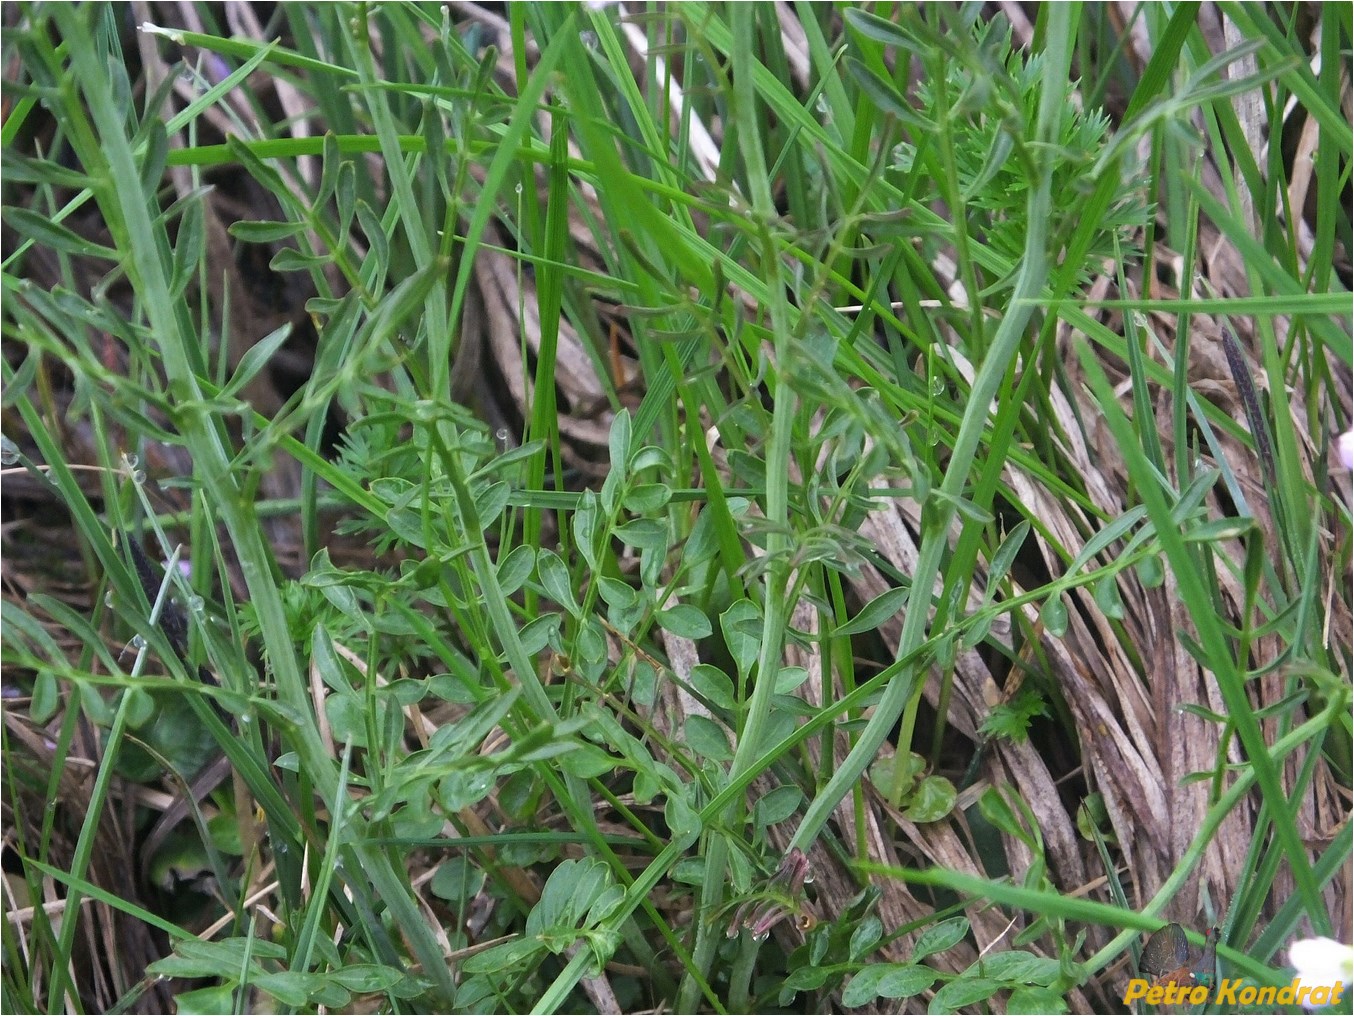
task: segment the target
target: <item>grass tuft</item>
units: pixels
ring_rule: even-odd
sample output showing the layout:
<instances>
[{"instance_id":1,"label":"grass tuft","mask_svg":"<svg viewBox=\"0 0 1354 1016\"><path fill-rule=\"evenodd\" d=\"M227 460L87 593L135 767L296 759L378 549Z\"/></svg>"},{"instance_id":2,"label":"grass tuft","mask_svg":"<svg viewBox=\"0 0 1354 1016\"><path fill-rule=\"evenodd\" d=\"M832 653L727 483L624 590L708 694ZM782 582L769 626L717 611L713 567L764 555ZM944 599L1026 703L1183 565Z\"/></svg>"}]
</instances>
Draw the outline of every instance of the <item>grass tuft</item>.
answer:
<instances>
[{"instance_id":1,"label":"grass tuft","mask_svg":"<svg viewBox=\"0 0 1354 1016\"><path fill-rule=\"evenodd\" d=\"M1351 926L1351 485L1330 447L1351 422L1348 14L1329 7L1138 7L1124 25L1092 5L1045 5L1028 20L979 19L977 8L762 4L612 5L183 7L139 25L115 5L14 5L4 15L3 504L5 923L0 999L6 1011L781 1012L1127 1011L1145 934L1176 922L1195 951L1217 927L1216 962L1186 975L1284 986L1291 942Z\"/></svg>"}]
</instances>

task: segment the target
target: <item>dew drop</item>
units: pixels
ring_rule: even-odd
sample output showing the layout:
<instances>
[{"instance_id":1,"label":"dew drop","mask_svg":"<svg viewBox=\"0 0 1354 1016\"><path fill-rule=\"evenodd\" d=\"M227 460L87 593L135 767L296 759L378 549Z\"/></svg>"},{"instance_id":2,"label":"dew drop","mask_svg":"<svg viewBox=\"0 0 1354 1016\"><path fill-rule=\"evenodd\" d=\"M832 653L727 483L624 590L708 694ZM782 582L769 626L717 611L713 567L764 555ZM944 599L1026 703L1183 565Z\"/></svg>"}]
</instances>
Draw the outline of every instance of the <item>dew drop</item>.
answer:
<instances>
[{"instance_id":1,"label":"dew drop","mask_svg":"<svg viewBox=\"0 0 1354 1016\"><path fill-rule=\"evenodd\" d=\"M188 606L191 611L195 613L203 613L205 602L201 596L193 595L188 600Z\"/></svg>"},{"instance_id":2,"label":"dew drop","mask_svg":"<svg viewBox=\"0 0 1354 1016\"><path fill-rule=\"evenodd\" d=\"M132 478L134 483L139 486L145 483L147 476L146 471L138 469L132 473Z\"/></svg>"},{"instance_id":3,"label":"dew drop","mask_svg":"<svg viewBox=\"0 0 1354 1016\"><path fill-rule=\"evenodd\" d=\"M0 464L8 466L16 464L19 460L20 451L17 445L10 439L4 436L0 436Z\"/></svg>"},{"instance_id":4,"label":"dew drop","mask_svg":"<svg viewBox=\"0 0 1354 1016\"><path fill-rule=\"evenodd\" d=\"M802 879L802 884L807 885L814 883L814 873L809 869L804 875Z\"/></svg>"},{"instance_id":5,"label":"dew drop","mask_svg":"<svg viewBox=\"0 0 1354 1016\"><path fill-rule=\"evenodd\" d=\"M946 383L943 377L938 376L931 378L930 385L930 391L933 396L939 396L945 394Z\"/></svg>"},{"instance_id":6,"label":"dew drop","mask_svg":"<svg viewBox=\"0 0 1354 1016\"><path fill-rule=\"evenodd\" d=\"M147 643L144 637L139 634L135 634L130 641L130 648L138 652L146 648Z\"/></svg>"},{"instance_id":7,"label":"dew drop","mask_svg":"<svg viewBox=\"0 0 1354 1016\"><path fill-rule=\"evenodd\" d=\"M753 936L753 941L758 942L764 942L769 936L770 932L769 930Z\"/></svg>"},{"instance_id":8,"label":"dew drop","mask_svg":"<svg viewBox=\"0 0 1354 1016\"><path fill-rule=\"evenodd\" d=\"M514 189L516 194L520 196L523 192L523 186L521 182L517 182Z\"/></svg>"},{"instance_id":9,"label":"dew drop","mask_svg":"<svg viewBox=\"0 0 1354 1016\"><path fill-rule=\"evenodd\" d=\"M132 453L128 453L123 456L123 460L128 469L136 469L140 464L139 455Z\"/></svg>"},{"instance_id":10,"label":"dew drop","mask_svg":"<svg viewBox=\"0 0 1354 1016\"><path fill-rule=\"evenodd\" d=\"M105 592L104 603L107 608L112 609L115 607L116 601L112 588Z\"/></svg>"}]
</instances>

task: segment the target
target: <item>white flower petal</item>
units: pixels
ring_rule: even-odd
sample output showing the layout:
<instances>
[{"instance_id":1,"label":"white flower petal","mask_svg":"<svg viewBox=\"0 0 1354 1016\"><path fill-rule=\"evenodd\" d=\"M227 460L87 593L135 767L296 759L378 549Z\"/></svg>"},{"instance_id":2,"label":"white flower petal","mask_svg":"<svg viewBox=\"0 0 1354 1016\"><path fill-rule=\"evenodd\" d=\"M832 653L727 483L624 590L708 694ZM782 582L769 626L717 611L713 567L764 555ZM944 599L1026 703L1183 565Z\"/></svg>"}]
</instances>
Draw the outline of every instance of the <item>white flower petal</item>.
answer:
<instances>
[{"instance_id":1,"label":"white flower petal","mask_svg":"<svg viewBox=\"0 0 1354 1016\"><path fill-rule=\"evenodd\" d=\"M1337 453L1340 461L1346 469L1354 469L1354 431L1348 431L1339 435L1337 439Z\"/></svg>"},{"instance_id":2,"label":"white flower petal","mask_svg":"<svg viewBox=\"0 0 1354 1016\"><path fill-rule=\"evenodd\" d=\"M1295 941L1289 950L1289 960L1297 970L1300 979L1310 984L1333 984L1339 980L1348 985L1354 982L1354 948L1329 938L1319 937Z\"/></svg>"}]
</instances>

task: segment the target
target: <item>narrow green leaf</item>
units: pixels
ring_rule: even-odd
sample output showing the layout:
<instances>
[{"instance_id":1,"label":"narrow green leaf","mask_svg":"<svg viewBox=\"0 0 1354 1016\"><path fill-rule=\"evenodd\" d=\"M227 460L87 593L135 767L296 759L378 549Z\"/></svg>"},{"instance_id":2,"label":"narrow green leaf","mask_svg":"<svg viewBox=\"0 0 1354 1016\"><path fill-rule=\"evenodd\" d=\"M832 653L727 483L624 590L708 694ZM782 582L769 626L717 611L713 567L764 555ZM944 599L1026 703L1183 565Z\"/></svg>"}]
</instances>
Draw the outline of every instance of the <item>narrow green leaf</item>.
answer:
<instances>
[{"instance_id":1,"label":"narrow green leaf","mask_svg":"<svg viewBox=\"0 0 1354 1016\"><path fill-rule=\"evenodd\" d=\"M856 962L864 960L873 950L882 936L883 930L882 922L876 914L869 914L857 925L851 936L848 948L848 955L851 961Z\"/></svg>"},{"instance_id":2,"label":"narrow green leaf","mask_svg":"<svg viewBox=\"0 0 1354 1016\"><path fill-rule=\"evenodd\" d=\"M623 408L615 414L610 431L608 444L612 472L624 475L629 462L632 435L631 420L628 409Z\"/></svg>"},{"instance_id":3,"label":"narrow green leaf","mask_svg":"<svg viewBox=\"0 0 1354 1016\"><path fill-rule=\"evenodd\" d=\"M592 572L600 571L598 553L598 537L597 530L600 517L596 492L589 490L584 492L573 517L573 533L579 552Z\"/></svg>"},{"instance_id":4,"label":"narrow green leaf","mask_svg":"<svg viewBox=\"0 0 1354 1016\"><path fill-rule=\"evenodd\" d=\"M305 223L301 222L258 220L241 220L233 223L228 227L228 233L243 242L264 244L292 238L306 229Z\"/></svg>"},{"instance_id":5,"label":"narrow green leaf","mask_svg":"<svg viewBox=\"0 0 1354 1016\"><path fill-rule=\"evenodd\" d=\"M517 546L507 556L498 562L497 568L499 584L505 595L510 595L518 591L530 575L535 561L535 552L531 547Z\"/></svg>"},{"instance_id":6,"label":"narrow green leaf","mask_svg":"<svg viewBox=\"0 0 1354 1016\"><path fill-rule=\"evenodd\" d=\"M740 674L746 674L758 657L760 650L759 638L755 626L760 624L760 614L754 603L745 598L736 601L720 616L721 628L727 645L739 669ZM749 623L755 627L749 631L744 625Z\"/></svg>"},{"instance_id":7,"label":"narrow green leaf","mask_svg":"<svg viewBox=\"0 0 1354 1016\"><path fill-rule=\"evenodd\" d=\"M1146 509L1142 506L1137 506L1129 510L1099 531L1088 540L1068 569L1068 574L1075 574L1096 556L1125 535L1146 516Z\"/></svg>"},{"instance_id":8,"label":"narrow green leaf","mask_svg":"<svg viewBox=\"0 0 1354 1016\"><path fill-rule=\"evenodd\" d=\"M1029 521L1022 519L1007 535L992 558L988 571L987 588L990 594L1004 580L1030 531L1031 527Z\"/></svg>"},{"instance_id":9,"label":"narrow green leaf","mask_svg":"<svg viewBox=\"0 0 1354 1016\"><path fill-rule=\"evenodd\" d=\"M365 200L359 199L356 203L356 213L358 221L369 244L368 256L364 266L367 288L378 292L384 288L385 281L390 263L390 252L389 239L379 217Z\"/></svg>"},{"instance_id":10,"label":"narrow green leaf","mask_svg":"<svg viewBox=\"0 0 1354 1016\"><path fill-rule=\"evenodd\" d=\"M74 255L95 257L114 262L122 260L117 250L87 240L54 220L21 207L8 206L2 209L4 221L23 237L57 251Z\"/></svg>"},{"instance_id":11,"label":"narrow green leaf","mask_svg":"<svg viewBox=\"0 0 1354 1016\"><path fill-rule=\"evenodd\" d=\"M240 359L232 376L222 389L219 398L224 399L234 398L269 363L278 350L290 336L292 328L291 323L286 323L264 337L248 349Z\"/></svg>"},{"instance_id":12,"label":"narrow green leaf","mask_svg":"<svg viewBox=\"0 0 1354 1016\"><path fill-rule=\"evenodd\" d=\"M557 603L576 617L581 615L581 611L575 599L573 586L567 567L557 553L547 548L541 548L537 554L537 571L543 587L548 595Z\"/></svg>"},{"instance_id":13,"label":"narrow green leaf","mask_svg":"<svg viewBox=\"0 0 1354 1016\"><path fill-rule=\"evenodd\" d=\"M860 8L850 8L845 13L845 19L850 26L867 37L884 44L898 46L910 51L915 45L914 41L895 24Z\"/></svg>"},{"instance_id":14,"label":"narrow green leaf","mask_svg":"<svg viewBox=\"0 0 1354 1016\"><path fill-rule=\"evenodd\" d=\"M1048 597L1040 613L1041 620L1049 634L1057 638L1062 637L1066 632L1069 622L1068 608L1064 604L1061 593L1054 593Z\"/></svg>"},{"instance_id":15,"label":"narrow green leaf","mask_svg":"<svg viewBox=\"0 0 1354 1016\"><path fill-rule=\"evenodd\" d=\"M307 271L324 267L334 259L332 253L323 253L316 255L308 255L290 247L283 247L273 256L268 265L273 271L280 272Z\"/></svg>"},{"instance_id":16,"label":"narrow green leaf","mask_svg":"<svg viewBox=\"0 0 1354 1016\"><path fill-rule=\"evenodd\" d=\"M905 587L889 589L875 597L865 605L855 617L834 631L834 635L852 635L877 630L884 622L898 614L910 594L910 589Z\"/></svg>"}]
</instances>

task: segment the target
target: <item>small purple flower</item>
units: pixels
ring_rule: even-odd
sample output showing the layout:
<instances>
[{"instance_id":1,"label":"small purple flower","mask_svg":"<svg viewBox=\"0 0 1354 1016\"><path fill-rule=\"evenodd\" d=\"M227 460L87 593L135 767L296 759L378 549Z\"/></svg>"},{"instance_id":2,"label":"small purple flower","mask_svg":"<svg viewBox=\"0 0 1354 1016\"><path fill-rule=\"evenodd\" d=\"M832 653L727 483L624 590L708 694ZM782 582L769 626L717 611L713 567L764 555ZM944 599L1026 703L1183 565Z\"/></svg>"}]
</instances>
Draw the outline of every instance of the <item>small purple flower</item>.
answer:
<instances>
[{"instance_id":1,"label":"small purple flower","mask_svg":"<svg viewBox=\"0 0 1354 1016\"><path fill-rule=\"evenodd\" d=\"M806 931L816 925L816 918L807 908L802 898L803 886L812 882L812 872L807 856L795 847L785 856L764 890L753 894L737 908L726 932L728 938L735 938L743 930L747 930L757 942L764 940L772 928L786 918L793 915L799 928Z\"/></svg>"}]
</instances>

